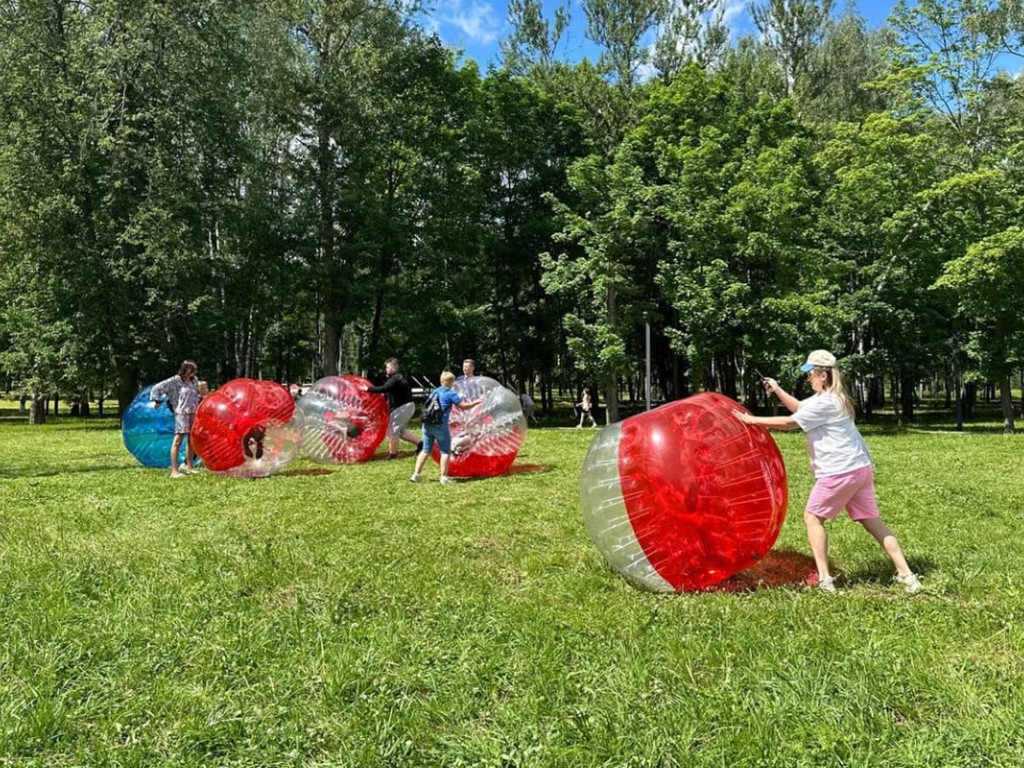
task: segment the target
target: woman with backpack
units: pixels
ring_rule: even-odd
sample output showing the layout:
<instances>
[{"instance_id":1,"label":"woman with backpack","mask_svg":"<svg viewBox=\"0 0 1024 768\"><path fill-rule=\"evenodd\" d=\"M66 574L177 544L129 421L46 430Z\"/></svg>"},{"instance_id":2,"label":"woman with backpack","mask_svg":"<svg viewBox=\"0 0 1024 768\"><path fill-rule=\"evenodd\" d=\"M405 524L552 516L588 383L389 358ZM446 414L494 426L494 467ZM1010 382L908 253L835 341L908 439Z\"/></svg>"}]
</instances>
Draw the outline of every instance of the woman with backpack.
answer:
<instances>
[{"instance_id":1,"label":"woman with backpack","mask_svg":"<svg viewBox=\"0 0 1024 768\"><path fill-rule=\"evenodd\" d=\"M423 428L422 448L417 457L414 472L410 478L410 482L419 482L421 478L421 471L436 442L440 453L440 484L448 484L457 482L448 476L451 448L451 438L449 428L449 417L451 408L470 409L482 403L483 398L467 401L450 388L457 378L451 371L444 371L440 376L441 385L432 392L424 406L421 420Z\"/></svg>"}]
</instances>

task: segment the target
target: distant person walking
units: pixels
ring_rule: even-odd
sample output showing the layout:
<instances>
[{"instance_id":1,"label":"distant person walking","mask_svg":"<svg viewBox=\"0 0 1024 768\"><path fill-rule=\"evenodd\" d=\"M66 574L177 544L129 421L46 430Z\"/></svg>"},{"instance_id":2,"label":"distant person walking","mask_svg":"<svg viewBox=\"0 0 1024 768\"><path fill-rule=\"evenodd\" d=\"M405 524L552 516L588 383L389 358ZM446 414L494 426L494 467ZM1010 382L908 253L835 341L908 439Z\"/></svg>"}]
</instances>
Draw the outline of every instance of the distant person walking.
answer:
<instances>
[{"instance_id":1,"label":"distant person walking","mask_svg":"<svg viewBox=\"0 0 1024 768\"><path fill-rule=\"evenodd\" d=\"M407 427L416 410L413 400L411 386L405 374L401 371L399 361L393 357L385 360L385 371L388 377L382 385L369 387L367 391L384 395L387 399L390 414L387 433L389 449L388 459L397 459L400 440L404 440L415 445L418 452L421 442L421 438Z\"/></svg>"},{"instance_id":2,"label":"distant person walking","mask_svg":"<svg viewBox=\"0 0 1024 768\"><path fill-rule=\"evenodd\" d=\"M524 391L520 396L520 401L524 416L527 421L531 421L535 424L539 423L535 413L535 404L531 396Z\"/></svg>"},{"instance_id":3,"label":"distant person walking","mask_svg":"<svg viewBox=\"0 0 1024 768\"><path fill-rule=\"evenodd\" d=\"M801 401L784 391L774 379L766 378L763 382L766 390L775 394L792 416L757 417L743 411L734 411L735 416L745 423L783 430L799 428L805 432L812 466L816 481L806 505L804 516L809 542L817 567L819 588L827 592L836 592L828 561L828 535L822 521L834 519L844 507L851 520L858 522L873 536L890 558L897 571L895 578L910 593L916 593L921 587L918 577L911 571L896 537L881 519L876 499L872 460L865 443L854 423L854 406L845 390L835 357L825 349L811 352L801 370L809 376L814 395Z\"/></svg>"},{"instance_id":4,"label":"distant person walking","mask_svg":"<svg viewBox=\"0 0 1024 768\"><path fill-rule=\"evenodd\" d=\"M457 482L448 476L448 471L452 449L449 427L449 418L452 407L456 407L462 410L470 409L482 403L484 399L467 400L451 389L457 379L451 371L444 371L440 376L441 386L433 391L428 399L428 407L431 400L435 398L441 412L439 424L428 423L424 419L422 447L417 457L414 472L410 478L411 482L419 482L421 478L421 471L436 442L440 455L440 483L445 484Z\"/></svg>"},{"instance_id":5,"label":"distant person walking","mask_svg":"<svg viewBox=\"0 0 1024 768\"><path fill-rule=\"evenodd\" d=\"M201 396L197 376L197 366L194 361L184 360L181 365L177 374L153 386L149 396L155 407L159 407L160 401L166 399L168 406L174 415L175 422L174 427L175 432L170 451L171 478L178 478L194 472L194 451L189 437ZM181 443L186 440L186 461L179 468L178 459Z\"/></svg>"},{"instance_id":6,"label":"distant person walking","mask_svg":"<svg viewBox=\"0 0 1024 768\"><path fill-rule=\"evenodd\" d=\"M581 402L575 405L581 409L580 421L576 428L581 429L585 419L589 418L592 427L596 428L597 424L592 414L592 400L589 387L584 387L582 394Z\"/></svg>"}]
</instances>

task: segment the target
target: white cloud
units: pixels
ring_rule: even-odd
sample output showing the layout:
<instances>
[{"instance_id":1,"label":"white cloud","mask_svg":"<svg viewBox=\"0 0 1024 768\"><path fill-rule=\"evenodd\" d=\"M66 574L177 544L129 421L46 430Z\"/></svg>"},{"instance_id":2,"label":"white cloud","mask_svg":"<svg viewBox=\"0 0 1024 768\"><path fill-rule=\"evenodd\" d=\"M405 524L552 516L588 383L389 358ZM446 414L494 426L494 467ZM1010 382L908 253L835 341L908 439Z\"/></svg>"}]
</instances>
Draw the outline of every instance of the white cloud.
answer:
<instances>
[{"instance_id":1,"label":"white cloud","mask_svg":"<svg viewBox=\"0 0 1024 768\"><path fill-rule=\"evenodd\" d=\"M726 0L723 9L723 23L731 29L735 22L745 15L747 7L745 0Z\"/></svg>"},{"instance_id":2,"label":"white cloud","mask_svg":"<svg viewBox=\"0 0 1024 768\"><path fill-rule=\"evenodd\" d=\"M467 41L483 45L488 45L496 41L503 31L504 23L503 19L499 18L493 6L480 0L441 0L434 15L440 24L457 28Z\"/></svg>"}]
</instances>

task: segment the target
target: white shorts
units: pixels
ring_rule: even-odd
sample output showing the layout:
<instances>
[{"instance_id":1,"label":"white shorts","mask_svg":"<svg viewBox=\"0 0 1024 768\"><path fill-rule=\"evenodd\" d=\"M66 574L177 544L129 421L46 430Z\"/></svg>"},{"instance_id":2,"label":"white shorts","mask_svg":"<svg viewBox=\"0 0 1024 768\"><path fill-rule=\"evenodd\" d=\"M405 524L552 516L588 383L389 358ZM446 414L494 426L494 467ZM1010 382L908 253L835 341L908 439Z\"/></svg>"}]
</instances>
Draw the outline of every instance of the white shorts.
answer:
<instances>
[{"instance_id":1,"label":"white shorts","mask_svg":"<svg viewBox=\"0 0 1024 768\"><path fill-rule=\"evenodd\" d=\"M388 435L399 439L406 429L411 419L415 412L415 405L412 401L398 407L390 413L388 427Z\"/></svg>"}]
</instances>

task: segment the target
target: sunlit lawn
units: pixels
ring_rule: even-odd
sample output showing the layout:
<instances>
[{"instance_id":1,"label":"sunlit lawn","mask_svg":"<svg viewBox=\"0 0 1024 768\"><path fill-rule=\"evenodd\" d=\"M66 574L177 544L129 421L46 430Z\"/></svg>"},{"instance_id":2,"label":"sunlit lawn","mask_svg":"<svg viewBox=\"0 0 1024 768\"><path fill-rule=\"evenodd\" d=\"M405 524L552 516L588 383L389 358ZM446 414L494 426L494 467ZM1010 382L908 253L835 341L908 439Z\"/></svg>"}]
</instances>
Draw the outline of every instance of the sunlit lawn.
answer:
<instances>
[{"instance_id":1,"label":"sunlit lawn","mask_svg":"<svg viewBox=\"0 0 1024 768\"><path fill-rule=\"evenodd\" d=\"M792 508L775 552L756 573L707 594L660 596L637 592L605 567L580 523L577 473L593 430L534 429L511 476L450 486L408 483L412 458L325 469L302 463L271 479L241 482L203 474L180 481L134 465L112 421L62 419L35 429L6 418L0 427L0 765L25 766L830 766L1008 766L1024 764L1024 565L1024 437L999 435L993 422L965 434L868 428L885 518L898 534L927 591L911 598L889 584L892 568L870 538L849 520L834 523L832 556L840 572L840 594L830 597L799 585L808 568L800 510L811 483L802 437L779 436L790 473Z\"/></svg>"}]
</instances>

